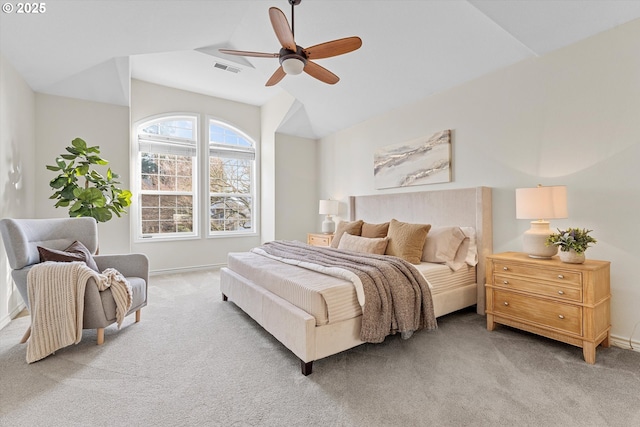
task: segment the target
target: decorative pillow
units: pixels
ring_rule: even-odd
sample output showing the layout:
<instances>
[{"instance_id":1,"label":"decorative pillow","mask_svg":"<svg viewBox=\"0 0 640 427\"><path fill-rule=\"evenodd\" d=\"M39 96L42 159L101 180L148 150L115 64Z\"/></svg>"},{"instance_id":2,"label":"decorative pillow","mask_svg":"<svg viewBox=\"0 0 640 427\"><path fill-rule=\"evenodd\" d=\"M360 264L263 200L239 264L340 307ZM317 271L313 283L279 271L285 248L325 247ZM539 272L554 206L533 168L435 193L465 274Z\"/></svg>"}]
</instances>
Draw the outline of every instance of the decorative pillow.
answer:
<instances>
[{"instance_id":1,"label":"decorative pillow","mask_svg":"<svg viewBox=\"0 0 640 427\"><path fill-rule=\"evenodd\" d=\"M79 241L75 241L70 246L63 250L58 250L46 248L38 246L37 248L40 255L40 261L70 262L79 261L85 262L88 267L100 273L98 267L89 250Z\"/></svg>"},{"instance_id":2,"label":"decorative pillow","mask_svg":"<svg viewBox=\"0 0 640 427\"><path fill-rule=\"evenodd\" d=\"M372 224L364 222L362 226L361 236L369 238L381 238L387 236L389 226L389 222L378 224Z\"/></svg>"},{"instance_id":3,"label":"decorative pillow","mask_svg":"<svg viewBox=\"0 0 640 427\"><path fill-rule=\"evenodd\" d=\"M389 226L388 233L389 240L385 254L402 258L413 264L420 264L426 238L431 226L430 224L414 224L402 222L392 219Z\"/></svg>"},{"instance_id":4,"label":"decorative pillow","mask_svg":"<svg viewBox=\"0 0 640 427\"><path fill-rule=\"evenodd\" d=\"M453 262L460 246L465 238L463 231L458 226L450 226L448 227L435 227L431 229L425 243L422 258L423 261L435 263L442 263Z\"/></svg>"},{"instance_id":5,"label":"decorative pillow","mask_svg":"<svg viewBox=\"0 0 640 427\"><path fill-rule=\"evenodd\" d=\"M465 236L464 239L460 245L453 261L451 262L446 262L446 265L454 271L456 271L466 265L473 267L477 265L478 259L476 237L475 229L472 227L460 227Z\"/></svg>"},{"instance_id":6,"label":"decorative pillow","mask_svg":"<svg viewBox=\"0 0 640 427\"><path fill-rule=\"evenodd\" d=\"M332 248L338 248L341 237L345 232L352 235L360 236L363 223L362 219L355 221L340 221L337 226L331 245Z\"/></svg>"},{"instance_id":7,"label":"decorative pillow","mask_svg":"<svg viewBox=\"0 0 640 427\"><path fill-rule=\"evenodd\" d=\"M388 242L388 237L376 238L369 238L356 236L346 233L344 233L341 237L339 245L337 249L342 249L357 252L384 255Z\"/></svg>"}]
</instances>

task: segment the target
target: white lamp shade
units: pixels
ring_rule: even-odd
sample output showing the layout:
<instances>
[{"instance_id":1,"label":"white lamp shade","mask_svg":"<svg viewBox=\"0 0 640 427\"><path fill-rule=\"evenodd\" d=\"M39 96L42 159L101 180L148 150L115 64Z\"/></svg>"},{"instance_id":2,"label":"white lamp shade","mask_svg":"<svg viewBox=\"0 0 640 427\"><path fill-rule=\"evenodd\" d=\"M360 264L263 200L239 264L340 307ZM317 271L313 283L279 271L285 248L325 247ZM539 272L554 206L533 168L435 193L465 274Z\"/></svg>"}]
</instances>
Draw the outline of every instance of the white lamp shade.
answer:
<instances>
[{"instance_id":1,"label":"white lamp shade","mask_svg":"<svg viewBox=\"0 0 640 427\"><path fill-rule=\"evenodd\" d=\"M516 219L552 219L567 218L568 214L567 207L566 186L550 186L546 187L541 186L534 188L522 188L516 189Z\"/></svg>"},{"instance_id":2,"label":"white lamp shade","mask_svg":"<svg viewBox=\"0 0 640 427\"><path fill-rule=\"evenodd\" d=\"M339 202L336 200L320 200L319 203L319 214L330 215L337 215L339 210Z\"/></svg>"},{"instance_id":3,"label":"white lamp shade","mask_svg":"<svg viewBox=\"0 0 640 427\"><path fill-rule=\"evenodd\" d=\"M535 188L524 188L516 189L516 217L519 219L533 219L536 221L531 221L531 228L524 233L523 238L523 251L533 258L550 258L556 254L558 249L556 245L547 246L546 241L548 237L552 232L549 227L549 222L544 219L550 219L567 218L568 214L567 209L566 186L551 186L547 187L539 186Z\"/></svg>"},{"instance_id":4,"label":"white lamp shade","mask_svg":"<svg viewBox=\"0 0 640 427\"><path fill-rule=\"evenodd\" d=\"M300 59L294 58L287 58L282 62L282 66L284 71L287 75L296 75L301 74L303 70L305 65Z\"/></svg>"}]
</instances>

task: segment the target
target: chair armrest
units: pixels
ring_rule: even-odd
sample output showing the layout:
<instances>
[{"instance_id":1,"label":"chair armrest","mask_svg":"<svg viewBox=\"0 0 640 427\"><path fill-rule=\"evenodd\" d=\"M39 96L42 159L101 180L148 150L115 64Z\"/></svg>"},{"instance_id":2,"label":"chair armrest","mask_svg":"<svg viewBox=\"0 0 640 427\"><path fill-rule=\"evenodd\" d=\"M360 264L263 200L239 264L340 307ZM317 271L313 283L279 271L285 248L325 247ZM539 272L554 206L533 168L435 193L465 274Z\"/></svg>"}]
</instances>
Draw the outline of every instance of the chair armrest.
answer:
<instances>
[{"instance_id":1,"label":"chair armrest","mask_svg":"<svg viewBox=\"0 0 640 427\"><path fill-rule=\"evenodd\" d=\"M143 254L123 254L121 255L94 255L93 257L100 271L103 271L108 268L113 268L119 271L124 277L141 277L148 285L149 267L149 262L147 256Z\"/></svg>"}]
</instances>

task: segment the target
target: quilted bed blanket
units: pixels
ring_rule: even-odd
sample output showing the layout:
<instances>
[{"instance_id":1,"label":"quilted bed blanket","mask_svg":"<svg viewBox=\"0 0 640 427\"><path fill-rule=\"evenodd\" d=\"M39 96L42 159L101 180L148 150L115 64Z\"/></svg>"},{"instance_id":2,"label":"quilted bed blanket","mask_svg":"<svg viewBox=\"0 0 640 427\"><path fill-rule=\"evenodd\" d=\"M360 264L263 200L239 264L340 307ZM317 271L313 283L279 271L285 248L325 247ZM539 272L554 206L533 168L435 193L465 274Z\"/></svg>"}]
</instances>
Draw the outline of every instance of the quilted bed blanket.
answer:
<instances>
[{"instance_id":1,"label":"quilted bed blanket","mask_svg":"<svg viewBox=\"0 0 640 427\"><path fill-rule=\"evenodd\" d=\"M430 291L428 283L419 271L405 260L392 256L358 253L329 248L310 246L296 241L273 241L256 248L269 256L306 263L313 263L324 267L345 269L356 275L362 283L364 294L364 303L360 339L367 342L376 343L383 341L388 334L402 333L403 337L408 337L415 331L422 329L435 329L437 325Z\"/></svg>"}]
</instances>

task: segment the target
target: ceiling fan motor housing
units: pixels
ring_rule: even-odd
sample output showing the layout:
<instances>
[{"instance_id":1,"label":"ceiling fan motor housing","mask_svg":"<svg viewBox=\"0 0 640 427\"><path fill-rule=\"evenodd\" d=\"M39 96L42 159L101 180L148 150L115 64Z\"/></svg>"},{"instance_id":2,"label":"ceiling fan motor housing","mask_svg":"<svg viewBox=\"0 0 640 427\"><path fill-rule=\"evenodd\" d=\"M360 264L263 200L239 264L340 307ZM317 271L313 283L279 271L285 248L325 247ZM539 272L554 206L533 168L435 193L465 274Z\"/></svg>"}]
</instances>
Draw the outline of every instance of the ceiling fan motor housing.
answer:
<instances>
[{"instance_id":1,"label":"ceiling fan motor housing","mask_svg":"<svg viewBox=\"0 0 640 427\"><path fill-rule=\"evenodd\" d=\"M279 61L283 68L286 74L296 75L301 73L307 63L307 59L306 55L303 50L300 46L296 45L296 50L295 52L289 49L281 48L279 54ZM301 63L301 67L299 63Z\"/></svg>"}]
</instances>

